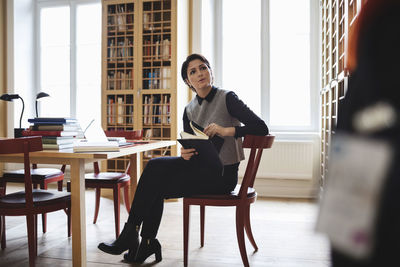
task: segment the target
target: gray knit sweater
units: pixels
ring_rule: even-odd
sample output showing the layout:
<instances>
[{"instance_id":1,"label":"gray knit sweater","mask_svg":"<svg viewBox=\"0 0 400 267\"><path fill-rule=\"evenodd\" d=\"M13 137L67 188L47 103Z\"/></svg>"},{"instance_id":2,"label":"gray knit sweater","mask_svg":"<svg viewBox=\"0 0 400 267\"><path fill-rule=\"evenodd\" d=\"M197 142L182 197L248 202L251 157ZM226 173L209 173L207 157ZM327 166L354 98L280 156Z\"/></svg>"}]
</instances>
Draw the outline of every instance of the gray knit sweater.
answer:
<instances>
[{"instance_id":1,"label":"gray knit sweater","mask_svg":"<svg viewBox=\"0 0 400 267\"><path fill-rule=\"evenodd\" d=\"M226 95L229 91L216 88L216 93L211 102L203 101L200 106L196 98L191 101L186 107L186 111L188 119L205 128L211 123L215 123L223 127L234 127L240 125L240 121L230 115L227 109L226 102ZM242 145L242 139L229 136L230 137L224 137L224 143L220 151L219 156L224 165L230 165L239 162L244 159L244 155Z\"/></svg>"}]
</instances>

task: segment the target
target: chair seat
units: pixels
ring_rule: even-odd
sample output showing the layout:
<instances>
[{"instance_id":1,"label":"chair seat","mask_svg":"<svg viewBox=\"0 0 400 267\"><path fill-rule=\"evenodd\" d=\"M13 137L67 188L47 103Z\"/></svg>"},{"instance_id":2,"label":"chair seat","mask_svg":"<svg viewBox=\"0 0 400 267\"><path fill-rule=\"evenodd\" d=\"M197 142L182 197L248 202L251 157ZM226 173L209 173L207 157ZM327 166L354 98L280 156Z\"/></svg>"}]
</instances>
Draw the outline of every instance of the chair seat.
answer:
<instances>
[{"instance_id":1,"label":"chair seat","mask_svg":"<svg viewBox=\"0 0 400 267\"><path fill-rule=\"evenodd\" d=\"M219 199L223 200L230 199L237 199L239 198L240 184L238 184L233 191L230 192L230 194L226 194L208 195L193 195L185 198L191 199L195 198L202 199ZM256 191L254 188L250 187L249 186L247 193L247 197L250 198L256 196Z\"/></svg>"},{"instance_id":2,"label":"chair seat","mask_svg":"<svg viewBox=\"0 0 400 267\"><path fill-rule=\"evenodd\" d=\"M34 206L44 206L48 204L53 204L58 201L67 201L71 199L71 194L67 192L54 191L50 190L46 190L34 189L32 192L33 196L33 200ZM13 193L0 197L0 208L6 208L4 209L13 208L24 207L26 202L25 197L25 191L21 191Z\"/></svg>"},{"instance_id":3,"label":"chair seat","mask_svg":"<svg viewBox=\"0 0 400 267\"><path fill-rule=\"evenodd\" d=\"M31 174L32 180L41 180L51 178L57 176L63 175L64 174L60 169L52 168L38 168L36 169L31 169ZM7 179L8 178L19 178L24 177L24 169L19 169L19 170L4 172L3 174L3 178Z\"/></svg>"},{"instance_id":4,"label":"chair seat","mask_svg":"<svg viewBox=\"0 0 400 267\"><path fill-rule=\"evenodd\" d=\"M130 176L128 174L116 172L101 172L97 174L93 173L91 173L85 174L85 181L88 182L108 183L118 183L128 181L130 180Z\"/></svg>"}]
</instances>

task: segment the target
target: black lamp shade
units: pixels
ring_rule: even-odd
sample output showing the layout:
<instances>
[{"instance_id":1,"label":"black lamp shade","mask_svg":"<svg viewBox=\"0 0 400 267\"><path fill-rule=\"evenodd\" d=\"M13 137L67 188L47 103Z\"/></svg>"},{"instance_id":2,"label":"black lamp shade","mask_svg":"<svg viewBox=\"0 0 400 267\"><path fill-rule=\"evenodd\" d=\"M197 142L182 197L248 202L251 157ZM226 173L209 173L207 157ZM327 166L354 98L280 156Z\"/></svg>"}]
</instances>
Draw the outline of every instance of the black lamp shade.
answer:
<instances>
[{"instance_id":1,"label":"black lamp shade","mask_svg":"<svg viewBox=\"0 0 400 267\"><path fill-rule=\"evenodd\" d=\"M36 97L36 99L39 99L44 97L48 97L50 95L44 92L39 92Z\"/></svg>"},{"instance_id":2,"label":"black lamp shade","mask_svg":"<svg viewBox=\"0 0 400 267\"><path fill-rule=\"evenodd\" d=\"M0 99L4 101L11 101L15 99L21 99L22 103L22 109L20 118L19 127L21 130L22 119L24 111L24 102L22 98L23 97L21 97L17 94L4 94L0 96Z\"/></svg>"},{"instance_id":3,"label":"black lamp shade","mask_svg":"<svg viewBox=\"0 0 400 267\"><path fill-rule=\"evenodd\" d=\"M4 94L0 96L0 99L4 101L12 101L12 100L20 98L21 97L17 94Z\"/></svg>"},{"instance_id":4,"label":"black lamp shade","mask_svg":"<svg viewBox=\"0 0 400 267\"><path fill-rule=\"evenodd\" d=\"M38 117L38 106L37 108L38 99L45 97L49 97L49 94L48 94L44 92L39 92L36 96L35 107L36 113L36 117Z\"/></svg>"}]
</instances>

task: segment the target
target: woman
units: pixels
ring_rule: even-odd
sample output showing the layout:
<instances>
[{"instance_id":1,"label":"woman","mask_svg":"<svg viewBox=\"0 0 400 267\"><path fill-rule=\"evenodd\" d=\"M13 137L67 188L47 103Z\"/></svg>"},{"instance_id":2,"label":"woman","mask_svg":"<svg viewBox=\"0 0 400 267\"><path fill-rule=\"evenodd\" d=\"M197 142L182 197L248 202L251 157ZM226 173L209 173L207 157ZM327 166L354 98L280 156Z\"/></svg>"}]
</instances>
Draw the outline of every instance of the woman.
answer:
<instances>
[{"instance_id":1,"label":"woman","mask_svg":"<svg viewBox=\"0 0 400 267\"><path fill-rule=\"evenodd\" d=\"M189 121L193 121L204 128L204 132L210 137L217 135L223 138L224 142L220 151L219 156L224 166L223 173L211 170L204 166L193 157L197 152L193 149L187 149L181 148L181 157L161 157L150 160L146 166L140 178L127 222L117 240L110 244L104 243L99 244L98 248L107 253L117 255L129 249L129 252L124 255L124 259L129 262L141 262L154 253L157 261L161 261L161 246L156 237L162 216L164 199L188 196L194 194L221 194L228 193L235 188L238 178L238 168L240 161L244 159L241 138L247 134L260 135L268 135L267 125L245 105L233 92L220 89L213 86L213 77L209 62L200 54L191 54L182 65L181 76L185 82L197 95L186 107L183 115L184 131L193 133ZM142 239L139 246L139 230L142 225L141 235Z\"/></svg>"}]
</instances>

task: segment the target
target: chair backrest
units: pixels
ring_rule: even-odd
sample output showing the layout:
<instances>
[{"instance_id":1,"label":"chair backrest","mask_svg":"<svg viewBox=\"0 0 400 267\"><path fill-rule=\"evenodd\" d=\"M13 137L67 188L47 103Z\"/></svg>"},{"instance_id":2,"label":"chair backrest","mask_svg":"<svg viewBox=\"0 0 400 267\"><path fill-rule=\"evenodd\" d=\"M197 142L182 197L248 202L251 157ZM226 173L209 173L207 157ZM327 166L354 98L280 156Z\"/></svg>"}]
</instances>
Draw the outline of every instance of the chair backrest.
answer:
<instances>
[{"instance_id":1,"label":"chair backrest","mask_svg":"<svg viewBox=\"0 0 400 267\"><path fill-rule=\"evenodd\" d=\"M6 139L0 140L0 154L5 154L24 153L24 162L25 184L25 188L26 208L33 208L32 183L30 168L30 163L29 154L30 152L41 151L43 150L42 143L42 138L39 136L35 136L31 137L24 137L13 139Z\"/></svg>"},{"instance_id":2,"label":"chair backrest","mask_svg":"<svg viewBox=\"0 0 400 267\"><path fill-rule=\"evenodd\" d=\"M107 137L124 137L128 140L137 140L142 139L143 131L144 130L123 131L125 130L106 130L105 133Z\"/></svg>"},{"instance_id":3,"label":"chair backrest","mask_svg":"<svg viewBox=\"0 0 400 267\"><path fill-rule=\"evenodd\" d=\"M275 136L271 135L264 136L246 135L243 142L243 148L247 148L251 149L250 154L245 172L239 193L240 198L246 198L247 196L248 187L254 187L254 182L259 165L262 155L263 149L271 148L274 141Z\"/></svg>"},{"instance_id":4,"label":"chair backrest","mask_svg":"<svg viewBox=\"0 0 400 267\"><path fill-rule=\"evenodd\" d=\"M128 140L138 140L142 139L143 131L142 129L138 130L127 131L121 130L110 130L104 131L107 137L124 137ZM98 162L94 162L94 173L98 174L100 171ZM129 173L130 169L130 161L125 171L125 173Z\"/></svg>"}]
</instances>

